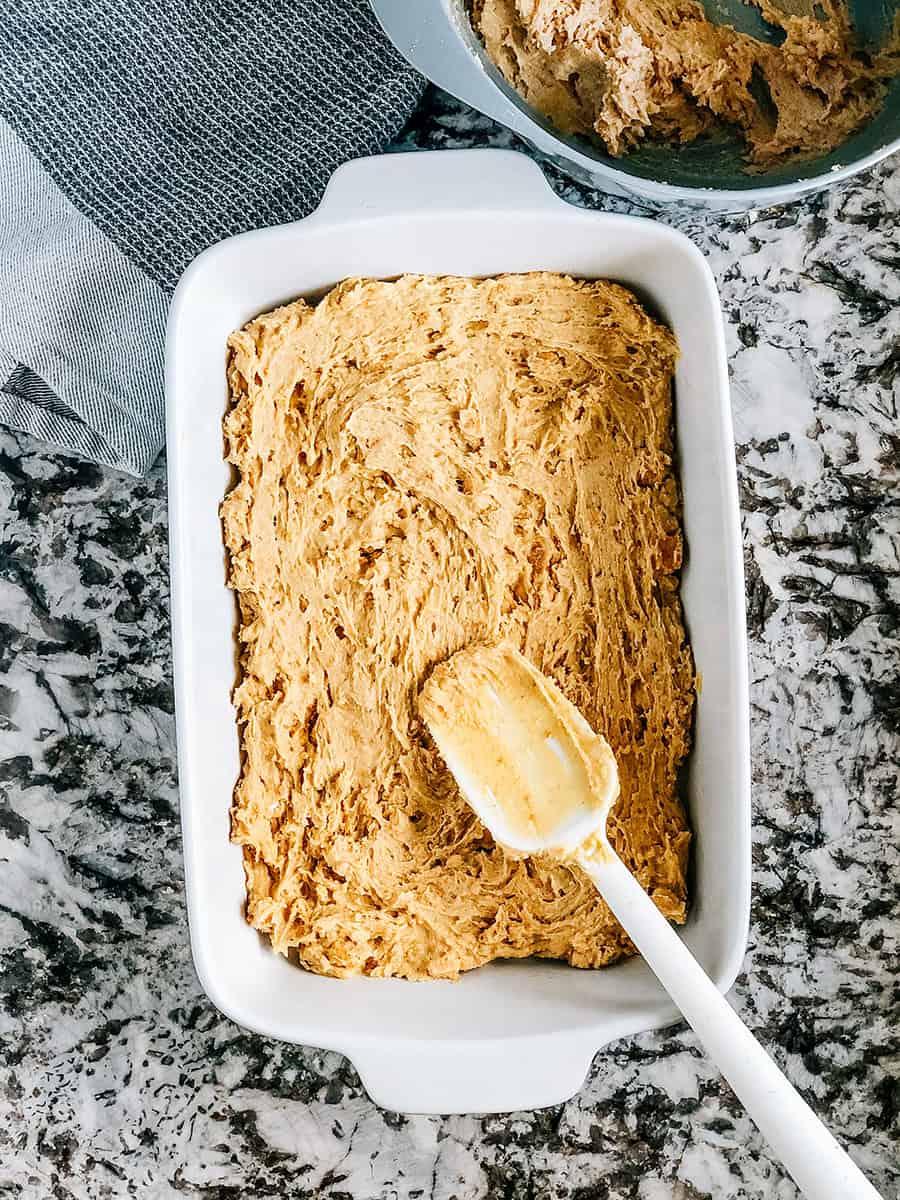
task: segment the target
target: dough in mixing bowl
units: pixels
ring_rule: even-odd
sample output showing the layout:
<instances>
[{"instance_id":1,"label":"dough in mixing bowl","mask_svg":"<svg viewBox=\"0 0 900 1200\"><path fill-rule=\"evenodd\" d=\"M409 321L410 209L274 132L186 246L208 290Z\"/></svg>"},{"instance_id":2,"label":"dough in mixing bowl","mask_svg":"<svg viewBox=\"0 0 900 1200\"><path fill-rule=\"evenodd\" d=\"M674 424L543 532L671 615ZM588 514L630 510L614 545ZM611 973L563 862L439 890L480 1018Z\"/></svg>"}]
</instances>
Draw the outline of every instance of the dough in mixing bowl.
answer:
<instances>
[{"instance_id":1,"label":"dough in mixing bowl","mask_svg":"<svg viewBox=\"0 0 900 1200\"><path fill-rule=\"evenodd\" d=\"M622 155L647 137L675 143L689 143L724 122L743 133L749 167L764 170L792 157L817 156L837 147L878 111L884 98L886 80L900 71L900 16L888 46L873 58L857 50L846 5L838 0L750 0L785 38L777 47L709 20L698 0L472 0L472 21L489 54L512 86L565 133L597 136L612 155Z\"/></svg>"}]
</instances>

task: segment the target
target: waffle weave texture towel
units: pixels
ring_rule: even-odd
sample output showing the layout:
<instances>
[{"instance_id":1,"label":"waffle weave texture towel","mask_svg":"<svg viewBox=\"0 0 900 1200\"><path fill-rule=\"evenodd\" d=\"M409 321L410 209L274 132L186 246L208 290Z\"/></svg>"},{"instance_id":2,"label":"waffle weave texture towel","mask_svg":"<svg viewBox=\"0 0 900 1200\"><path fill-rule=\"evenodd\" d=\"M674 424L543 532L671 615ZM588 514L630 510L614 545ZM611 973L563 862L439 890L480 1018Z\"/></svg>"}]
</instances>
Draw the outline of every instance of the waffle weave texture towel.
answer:
<instances>
[{"instance_id":1,"label":"waffle weave texture towel","mask_svg":"<svg viewBox=\"0 0 900 1200\"><path fill-rule=\"evenodd\" d=\"M302 217L315 207L334 168L352 157L379 151L397 134L419 100L423 81L388 44L365 0L87 0L0 0L0 347L0 421L136 475L147 471L163 444L163 338L168 297L186 265L205 247L233 233Z\"/></svg>"}]
</instances>

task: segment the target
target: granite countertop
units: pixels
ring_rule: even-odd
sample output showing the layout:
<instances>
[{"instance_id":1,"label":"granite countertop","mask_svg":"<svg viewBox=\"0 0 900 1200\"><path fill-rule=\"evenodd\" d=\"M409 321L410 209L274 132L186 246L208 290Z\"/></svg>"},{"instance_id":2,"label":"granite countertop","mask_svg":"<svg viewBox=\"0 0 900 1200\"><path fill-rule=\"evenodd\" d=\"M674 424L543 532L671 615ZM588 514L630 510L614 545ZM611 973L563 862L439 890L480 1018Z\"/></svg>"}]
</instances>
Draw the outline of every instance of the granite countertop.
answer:
<instances>
[{"instance_id":1,"label":"granite countertop","mask_svg":"<svg viewBox=\"0 0 900 1200\"><path fill-rule=\"evenodd\" d=\"M506 1116L409 1119L377 1110L342 1056L280 1044L247 1033L219 1015L203 994L192 970L184 909L168 625L165 462L140 482L65 456L24 437L2 433L0 454L0 1195L23 1197L303 1197L414 1200L762 1197L788 1200L798 1194L690 1034L682 1028L620 1041L600 1052L583 1091L562 1107ZM787 208L729 218L677 210L662 214L704 249L719 283L726 315L744 528L751 657L754 837L752 931L733 1003L887 1197L900 1190L900 812L896 804L900 740L900 162L897 158L840 190ZM403 142L421 148L516 144L509 134L433 92ZM575 203L627 211L630 206L568 183L549 169L554 187Z\"/></svg>"}]
</instances>

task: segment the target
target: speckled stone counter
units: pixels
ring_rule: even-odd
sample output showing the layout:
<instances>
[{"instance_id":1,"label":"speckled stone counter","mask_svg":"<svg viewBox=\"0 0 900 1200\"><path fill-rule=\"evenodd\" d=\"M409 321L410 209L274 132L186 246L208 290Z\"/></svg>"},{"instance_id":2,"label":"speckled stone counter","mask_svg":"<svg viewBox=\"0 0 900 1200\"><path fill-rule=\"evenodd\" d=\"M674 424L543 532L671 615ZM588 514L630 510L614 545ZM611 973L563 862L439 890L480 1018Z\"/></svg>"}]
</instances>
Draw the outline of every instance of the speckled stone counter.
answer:
<instances>
[{"instance_id":1,"label":"speckled stone counter","mask_svg":"<svg viewBox=\"0 0 900 1200\"><path fill-rule=\"evenodd\" d=\"M28 1197L262 1197L591 1200L733 1197L790 1199L797 1192L685 1029L621 1041L601 1051L582 1093L560 1108L498 1117L405 1118L376 1110L340 1055L290 1047L251 1035L221 1017L202 994L191 965L183 900L169 644L164 461L142 482L124 478L7 432L0 444L0 1195ZM896 159L843 190L787 209L726 218L681 211L663 214L704 250L718 279L726 316L744 525L753 712L754 812L753 924L746 965L732 1002L889 1198L900 1191L900 615L900 163ZM425 148L514 143L505 132L433 93L404 143ZM552 184L574 203L628 210L551 172Z\"/></svg>"}]
</instances>

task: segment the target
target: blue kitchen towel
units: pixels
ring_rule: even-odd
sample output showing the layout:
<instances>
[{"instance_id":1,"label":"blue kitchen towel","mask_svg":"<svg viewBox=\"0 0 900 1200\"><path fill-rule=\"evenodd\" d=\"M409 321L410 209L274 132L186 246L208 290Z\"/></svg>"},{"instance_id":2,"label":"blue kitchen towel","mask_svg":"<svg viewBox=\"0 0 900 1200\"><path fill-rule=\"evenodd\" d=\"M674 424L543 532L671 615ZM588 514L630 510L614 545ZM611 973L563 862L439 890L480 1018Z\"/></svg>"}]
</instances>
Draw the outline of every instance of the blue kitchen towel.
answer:
<instances>
[{"instance_id":1,"label":"blue kitchen towel","mask_svg":"<svg viewBox=\"0 0 900 1200\"><path fill-rule=\"evenodd\" d=\"M168 295L191 259L205 247L236 232L299 218L314 209L332 172L342 161L381 149L397 133L418 102L423 83L385 39L365 0L78 0L0 0L0 421L136 475L148 470L163 444L163 338Z\"/></svg>"}]
</instances>

